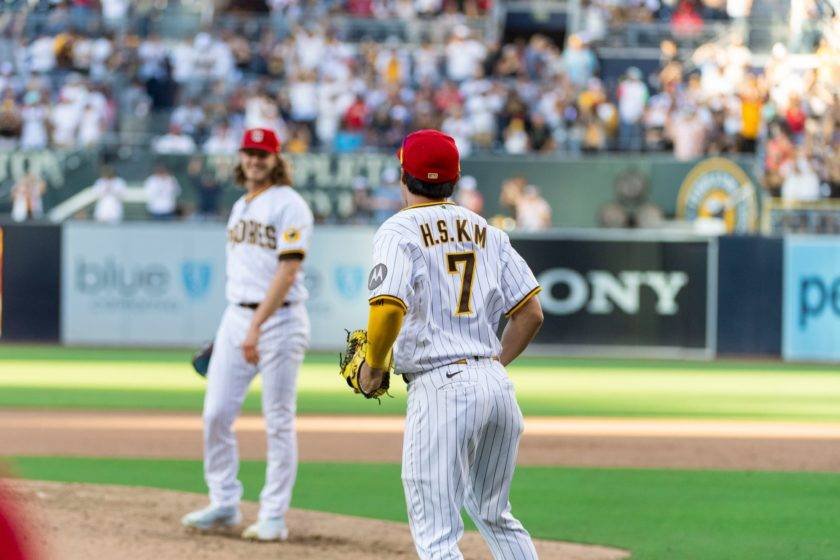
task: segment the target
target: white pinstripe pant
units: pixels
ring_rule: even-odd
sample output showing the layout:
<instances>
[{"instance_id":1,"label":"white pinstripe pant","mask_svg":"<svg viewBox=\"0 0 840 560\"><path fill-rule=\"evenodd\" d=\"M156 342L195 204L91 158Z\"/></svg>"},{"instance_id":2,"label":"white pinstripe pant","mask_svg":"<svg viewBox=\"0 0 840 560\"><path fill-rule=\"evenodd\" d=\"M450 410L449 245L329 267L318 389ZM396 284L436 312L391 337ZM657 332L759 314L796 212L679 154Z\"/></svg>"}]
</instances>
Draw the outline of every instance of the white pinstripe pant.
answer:
<instances>
[{"instance_id":1,"label":"white pinstripe pant","mask_svg":"<svg viewBox=\"0 0 840 560\"><path fill-rule=\"evenodd\" d=\"M238 478L239 462L237 440L232 426L241 409L248 387L259 370L262 377L262 405L267 431L267 456L266 481L260 496L260 518L281 517L288 511L297 468L297 441L295 427L297 374L308 344L309 322L304 304L297 304L279 310L263 324L258 345L260 361L256 366L245 362L241 346L253 315L252 310L233 305L226 309L216 336L207 375L208 381L204 404L204 473L212 504L220 506L238 505L244 491Z\"/></svg>"},{"instance_id":2,"label":"white pinstripe pant","mask_svg":"<svg viewBox=\"0 0 840 560\"><path fill-rule=\"evenodd\" d=\"M464 506L486 541L495 559L528 560L538 558L530 535L512 514L509 498L519 440L523 430L523 418L505 369L497 361L482 360L466 365L452 365L407 377L410 381L403 453L402 476L412 534L419 557L424 560L463 559L457 545L464 532L460 511Z\"/></svg>"}]
</instances>

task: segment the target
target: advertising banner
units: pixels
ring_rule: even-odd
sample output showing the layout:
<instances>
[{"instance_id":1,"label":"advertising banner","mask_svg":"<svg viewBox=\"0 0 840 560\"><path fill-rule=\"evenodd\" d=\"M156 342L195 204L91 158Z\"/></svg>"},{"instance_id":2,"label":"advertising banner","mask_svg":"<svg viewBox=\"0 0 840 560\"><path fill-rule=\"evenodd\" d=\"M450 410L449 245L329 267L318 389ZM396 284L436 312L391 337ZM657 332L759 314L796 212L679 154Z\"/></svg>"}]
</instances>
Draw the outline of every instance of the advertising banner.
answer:
<instances>
[{"instance_id":1,"label":"advertising banner","mask_svg":"<svg viewBox=\"0 0 840 560\"><path fill-rule=\"evenodd\" d=\"M116 226L72 221L64 226L62 261L62 339L65 344L167 346L189 346L212 340L225 304L224 291L225 267L225 229L218 225L200 224L124 223Z\"/></svg>"},{"instance_id":2,"label":"advertising banner","mask_svg":"<svg viewBox=\"0 0 840 560\"><path fill-rule=\"evenodd\" d=\"M225 306L225 229L219 224L191 224L125 223L115 227L85 222L70 222L64 227L62 265L62 341L68 344L190 347L212 340ZM307 304L312 328L311 348L323 350L343 349L346 328L365 328L367 317L366 276L370 268L371 246L374 230L367 227L339 227L317 226L304 266L310 298Z\"/></svg>"},{"instance_id":3,"label":"advertising banner","mask_svg":"<svg viewBox=\"0 0 840 560\"><path fill-rule=\"evenodd\" d=\"M311 348L318 350L337 350L343 348L346 337L345 329L366 328L368 315L368 303L367 276L372 265L371 251L374 228L364 227L316 226L311 247L304 265L307 286L310 296L307 306L311 324Z\"/></svg>"},{"instance_id":4,"label":"advertising banner","mask_svg":"<svg viewBox=\"0 0 840 560\"><path fill-rule=\"evenodd\" d=\"M714 354L716 302L714 241L699 238L671 241L636 239L628 235L621 237L607 235L579 238L515 237L512 243L532 268L543 290L540 295L545 322L535 342L550 351L592 353L612 350L630 355L662 355L709 357Z\"/></svg>"},{"instance_id":5,"label":"advertising banner","mask_svg":"<svg viewBox=\"0 0 840 560\"><path fill-rule=\"evenodd\" d=\"M840 361L840 236L820 237L786 237L784 259L783 335L783 357L787 360L805 360Z\"/></svg>"}]
</instances>

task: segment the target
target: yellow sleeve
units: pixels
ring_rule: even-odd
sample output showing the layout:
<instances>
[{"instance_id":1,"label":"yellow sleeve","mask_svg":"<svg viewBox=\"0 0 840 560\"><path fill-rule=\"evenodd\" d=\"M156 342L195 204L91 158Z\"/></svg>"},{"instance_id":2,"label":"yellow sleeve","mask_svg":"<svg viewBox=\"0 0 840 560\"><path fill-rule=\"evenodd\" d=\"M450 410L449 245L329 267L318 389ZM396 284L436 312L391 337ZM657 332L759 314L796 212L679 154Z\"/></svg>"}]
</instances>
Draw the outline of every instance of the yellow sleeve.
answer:
<instances>
[{"instance_id":1,"label":"yellow sleeve","mask_svg":"<svg viewBox=\"0 0 840 560\"><path fill-rule=\"evenodd\" d=\"M367 326L368 347L365 358L366 362L374 369L385 369L388 364L388 357L391 349L401 329L405 312L403 306L389 298L375 298L370 302L368 328Z\"/></svg>"}]
</instances>

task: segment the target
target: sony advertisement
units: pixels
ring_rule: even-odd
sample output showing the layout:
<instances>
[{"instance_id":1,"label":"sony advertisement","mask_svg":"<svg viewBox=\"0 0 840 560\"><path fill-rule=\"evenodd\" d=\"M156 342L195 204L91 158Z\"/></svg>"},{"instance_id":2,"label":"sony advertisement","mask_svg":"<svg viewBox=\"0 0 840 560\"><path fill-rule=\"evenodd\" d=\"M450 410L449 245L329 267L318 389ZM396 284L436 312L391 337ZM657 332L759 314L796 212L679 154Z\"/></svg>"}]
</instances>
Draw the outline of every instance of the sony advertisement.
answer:
<instances>
[{"instance_id":1,"label":"sony advertisement","mask_svg":"<svg viewBox=\"0 0 840 560\"><path fill-rule=\"evenodd\" d=\"M783 355L786 360L840 361L840 236L818 236L786 237L784 256Z\"/></svg>"},{"instance_id":2,"label":"sony advertisement","mask_svg":"<svg viewBox=\"0 0 840 560\"><path fill-rule=\"evenodd\" d=\"M535 342L540 345L576 347L587 353L598 347L653 354L662 349L672 349L678 354L710 355L714 350L714 301L714 286L710 286L710 241L704 239L673 241L630 239L553 239L538 237L518 237L512 240L514 246L531 266L542 288L540 299L546 320Z\"/></svg>"}]
</instances>

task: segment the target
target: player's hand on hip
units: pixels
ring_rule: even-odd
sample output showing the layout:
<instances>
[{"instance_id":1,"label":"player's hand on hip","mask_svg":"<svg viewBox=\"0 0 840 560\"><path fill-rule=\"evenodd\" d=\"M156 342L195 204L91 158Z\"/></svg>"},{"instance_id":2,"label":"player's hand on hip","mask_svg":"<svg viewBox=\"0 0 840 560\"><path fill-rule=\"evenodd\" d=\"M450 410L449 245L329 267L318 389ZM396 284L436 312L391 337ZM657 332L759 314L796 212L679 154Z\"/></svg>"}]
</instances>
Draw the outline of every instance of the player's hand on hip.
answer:
<instances>
[{"instance_id":1,"label":"player's hand on hip","mask_svg":"<svg viewBox=\"0 0 840 560\"><path fill-rule=\"evenodd\" d=\"M243 352L246 362L256 365L259 360L259 356L257 347L259 339L259 329L250 328L243 342L242 347Z\"/></svg>"}]
</instances>

